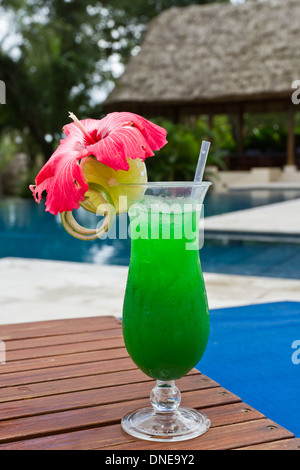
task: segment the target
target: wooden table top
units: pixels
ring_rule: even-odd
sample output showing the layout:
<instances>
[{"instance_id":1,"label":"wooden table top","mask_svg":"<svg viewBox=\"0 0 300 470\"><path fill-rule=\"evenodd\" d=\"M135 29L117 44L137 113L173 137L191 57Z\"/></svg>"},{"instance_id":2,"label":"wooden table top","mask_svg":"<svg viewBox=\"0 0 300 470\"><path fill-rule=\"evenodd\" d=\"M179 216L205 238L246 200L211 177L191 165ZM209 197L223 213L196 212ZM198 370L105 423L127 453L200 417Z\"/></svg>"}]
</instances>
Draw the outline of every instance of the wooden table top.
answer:
<instances>
[{"instance_id":1,"label":"wooden table top","mask_svg":"<svg viewBox=\"0 0 300 470\"><path fill-rule=\"evenodd\" d=\"M195 369L176 383L182 393L182 405L201 409L211 419L211 427L207 433L195 439L173 443L157 443L139 440L128 435L121 429L120 422L122 416L138 408L149 405L149 396L155 382L138 370L129 357L123 343L121 323L116 317L96 317L38 322L0 326L0 339L6 350L6 364L0 364L0 450L85 450L92 449L113 450L138 449L191 450L261 449L293 450L300 449L300 439L295 439L292 433L275 423L247 404L243 403L241 399Z\"/></svg>"}]
</instances>

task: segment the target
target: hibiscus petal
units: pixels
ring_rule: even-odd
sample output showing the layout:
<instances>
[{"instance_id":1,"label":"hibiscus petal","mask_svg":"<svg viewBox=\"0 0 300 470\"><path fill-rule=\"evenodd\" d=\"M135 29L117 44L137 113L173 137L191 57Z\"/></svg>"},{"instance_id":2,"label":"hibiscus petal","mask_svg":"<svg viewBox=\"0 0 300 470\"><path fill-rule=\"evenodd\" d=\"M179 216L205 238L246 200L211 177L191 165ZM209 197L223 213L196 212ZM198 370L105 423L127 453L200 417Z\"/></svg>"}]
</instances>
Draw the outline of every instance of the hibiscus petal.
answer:
<instances>
[{"instance_id":1,"label":"hibiscus petal","mask_svg":"<svg viewBox=\"0 0 300 470\"><path fill-rule=\"evenodd\" d=\"M141 132L148 144L152 150L158 150L164 146L167 142L166 138L167 132L165 129L139 115L133 113L127 112L115 112L109 114L101 120L101 125L112 131L119 127L123 126L127 123L131 123Z\"/></svg>"},{"instance_id":2,"label":"hibiscus petal","mask_svg":"<svg viewBox=\"0 0 300 470\"><path fill-rule=\"evenodd\" d=\"M154 154L147 142L139 130L134 127L124 126L113 131L106 137L95 144L87 147L90 154L96 157L98 161L116 170L123 170L127 171L129 168L127 158L135 159L140 158L143 162L146 157L153 156Z\"/></svg>"},{"instance_id":3,"label":"hibiscus petal","mask_svg":"<svg viewBox=\"0 0 300 470\"><path fill-rule=\"evenodd\" d=\"M100 141L95 144L88 147L90 154L96 157L98 161L114 169L115 170L122 169L126 171L129 169L129 165L124 154L123 145L112 137L110 135L104 139Z\"/></svg>"},{"instance_id":4,"label":"hibiscus petal","mask_svg":"<svg viewBox=\"0 0 300 470\"><path fill-rule=\"evenodd\" d=\"M143 161L147 158L154 155L153 150L158 150L167 143L165 129L135 114L127 112L116 112L109 114L101 120L89 119L78 121L74 115L70 114L75 122L65 125L63 129L67 137L60 142L59 147L42 169L36 179L36 185L30 186L36 201L40 202L43 191L47 191L46 210L55 215L59 212L70 211L79 207L79 202L84 200L84 194L89 189L78 161L92 154L99 161L116 170L129 170L128 158L134 159L139 158Z\"/></svg>"},{"instance_id":5,"label":"hibiscus petal","mask_svg":"<svg viewBox=\"0 0 300 470\"><path fill-rule=\"evenodd\" d=\"M100 124L102 120L87 119L79 121L81 125L84 129L86 133L85 136L82 131L75 122L70 123L64 126L63 130L66 136L70 136L74 139L76 139L86 145L89 145L97 142L97 135L101 133L101 128L102 128ZM92 137L96 134L96 138Z\"/></svg>"},{"instance_id":6,"label":"hibiscus petal","mask_svg":"<svg viewBox=\"0 0 300 470\"><path fill-rule=\"evenodd\" d=\"M78 161L75 157L78 153L71 150L68 154L66 149L70 148L70 143L65 139L36 177L36 185L30 187L37 202L40 202L43 191L47 191L46 206L46 210L56 216L59 212L69 211L79 208L79 202L84 200L85 193L88 189L88 185L85 181L83 173Z\"/></svg>"}]
</instances>

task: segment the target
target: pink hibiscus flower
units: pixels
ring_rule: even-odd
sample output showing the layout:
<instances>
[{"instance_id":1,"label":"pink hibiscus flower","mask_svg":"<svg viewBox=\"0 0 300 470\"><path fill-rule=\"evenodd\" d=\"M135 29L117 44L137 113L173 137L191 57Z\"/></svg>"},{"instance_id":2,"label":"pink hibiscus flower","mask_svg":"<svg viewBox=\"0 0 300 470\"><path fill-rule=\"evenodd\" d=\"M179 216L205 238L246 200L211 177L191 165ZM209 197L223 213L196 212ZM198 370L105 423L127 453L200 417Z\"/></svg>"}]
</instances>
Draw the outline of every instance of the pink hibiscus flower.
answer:
<instances>
[{"instance_id":1,"label":"pink hibiscus flower","mask_svg":"<svg viewBox=\"0 0 300 470\"><path fill-rule=\"evenodd\" d=\"M66 136L60 143L57 149L36 177L35 185L29 186L36 201L40 203L43 191L47 191L46 210L54 215L79 208L80 202L84 200L84 196L89 187L83 175L82 164L86 157L93 156L100 162L116 170L123 170L128 171L129 167L127 158L144 160L154 155L153 151L162 148L167 142L165 129L135 114L127 112L114 112L100 120L88 119L79 121L71 112L70 115L74 122L64 126L63 130Z\"/></svg>"}]
</instances>

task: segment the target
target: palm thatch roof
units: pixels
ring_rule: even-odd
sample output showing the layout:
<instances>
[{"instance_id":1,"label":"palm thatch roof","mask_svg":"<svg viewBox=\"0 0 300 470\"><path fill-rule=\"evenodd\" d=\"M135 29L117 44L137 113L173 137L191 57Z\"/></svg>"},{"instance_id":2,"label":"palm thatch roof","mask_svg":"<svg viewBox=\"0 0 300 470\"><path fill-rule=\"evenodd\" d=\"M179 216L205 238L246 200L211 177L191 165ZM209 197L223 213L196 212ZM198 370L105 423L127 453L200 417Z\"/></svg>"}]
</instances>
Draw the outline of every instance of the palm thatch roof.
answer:
<instances>
[{"instance_id":1,"label":"palm thatch roof","mask_svg":"<svg viewBox=\"0 0 300 470\"><path fill-rule=\"evenodd\" d=\"M300 78L300 0L267 0L262 2L253 1L237 6L230 4L195 5L182 8L171 8L158 15L150 24L140 51L137 55L132 57L124 73L120 78L105 104L106 111L127 109L135 112L161 112L165 109L180 108L204 110L214 105L226 112L226 106L232 107L234 103L259 103L266 107L269 102L287 105L291 102L292 82Z\"/></svg>"}]
</instances>

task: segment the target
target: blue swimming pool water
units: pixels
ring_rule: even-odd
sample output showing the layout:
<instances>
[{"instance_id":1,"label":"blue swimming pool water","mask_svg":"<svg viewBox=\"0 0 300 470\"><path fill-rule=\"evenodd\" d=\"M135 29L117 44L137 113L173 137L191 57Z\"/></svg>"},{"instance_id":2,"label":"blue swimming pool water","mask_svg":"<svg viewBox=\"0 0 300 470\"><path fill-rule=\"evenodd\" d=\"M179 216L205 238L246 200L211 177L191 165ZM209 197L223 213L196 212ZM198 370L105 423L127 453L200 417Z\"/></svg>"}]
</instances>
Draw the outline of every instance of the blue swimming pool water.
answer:
<instances>
[{"instance_id":1,"label":"blue swimming pool water","mask_svg":"<svg viewBox=\"0 0 300 470\"><path fill-rule=\"evenodd\" d=\"M207 348L197 368L243 400L244 402L258 410L270 419L294 433L296 437L300 437L300 402L299 398L300 380L300 302L276 302L270 303L212 310L210 314L211 322L211 332Z\"/></svg>"},{"instance_id":2,"label":"blue swimming pool water","mask_svg":"<svg viewBox=\"0 0 300 470\"><path fill-rule=\"evenodd\" d=\"M2 199L0 203L0 257L19 257L119 265L128 265L130 254L130 239L104 239L91 242L83 242L75 239L68 235L63 228L59 216L53 216L46 212L43 204L38 205L31 199ZM233 274L268 276L292 278L296 279L300 278L300 245L288 243L262 243L247 241L230 241L214 240L206 239L200 254L203 270L207 272L215 272ZM212 193L207 196L205 203L205 216L213 215L267 204L297 197L300 193L288 192L284 193L275 191L254 191L248 192L217 194ZM94 227L98 221L95 216L83 210L78 210L76 217L79 222L84 225Z\"/></svg>"}]
</instances>

